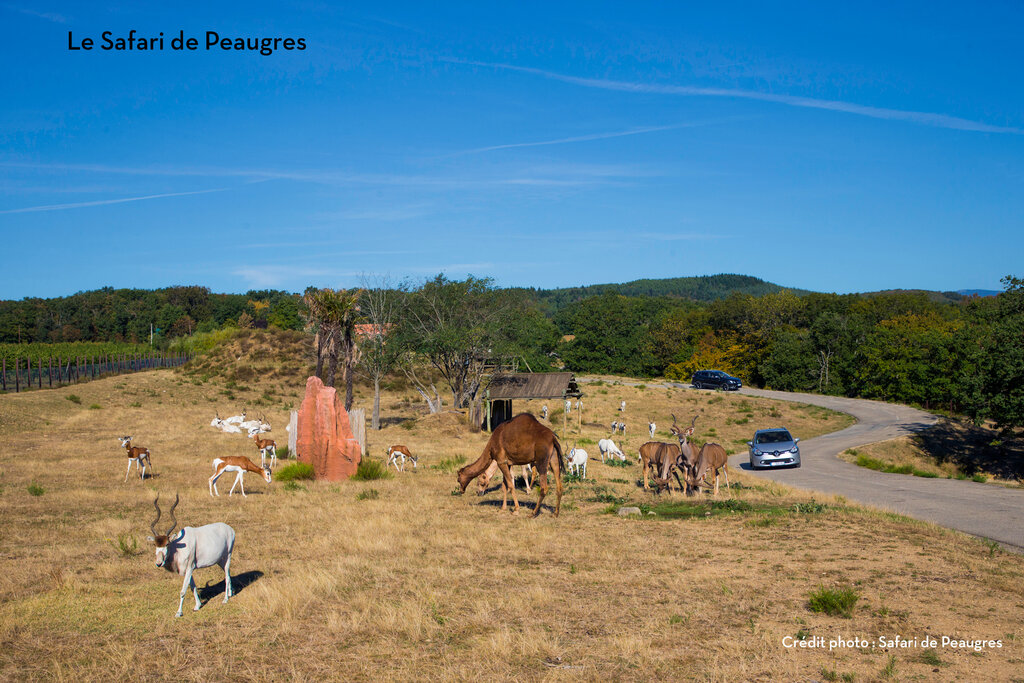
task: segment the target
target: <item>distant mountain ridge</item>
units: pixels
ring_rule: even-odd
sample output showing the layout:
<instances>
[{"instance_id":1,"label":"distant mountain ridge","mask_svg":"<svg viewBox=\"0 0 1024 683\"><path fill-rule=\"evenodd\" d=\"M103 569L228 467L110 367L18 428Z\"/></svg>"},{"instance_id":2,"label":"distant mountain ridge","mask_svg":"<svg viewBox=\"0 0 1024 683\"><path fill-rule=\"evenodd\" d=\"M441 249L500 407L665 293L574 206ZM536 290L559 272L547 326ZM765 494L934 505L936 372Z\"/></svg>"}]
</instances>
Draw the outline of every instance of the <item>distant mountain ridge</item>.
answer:
<instances>
[{"instance_id":1,"label":"distant mountain ridge","mask_svg":"<svg viewBox=\"0 0 1024 683\"><path fill-rule=\"evenodd\" d=\"M611 283L562 288L529 290L538 300L556 308L590 297L611 292L627 296L643 296L679 298L699 302L709 302L727 297L736 292L757 297L785 290L801 295L810 294L809 290L785 287L751 276L735 274L716 274L718 275L652 279L642 279L616 284Z\"/></svg>"},{"instance_id":2,"label":"distant mountain ridge","mask_svg":"<svg viewBox=\"0 0 1024 683\"><path fill-rule=\"evenodd\" d=\"M982 297L995 296L1001 293L999 290L979 289L960 289L955 293L965 296L977 296Z\"/></svg>"}]
</instances>

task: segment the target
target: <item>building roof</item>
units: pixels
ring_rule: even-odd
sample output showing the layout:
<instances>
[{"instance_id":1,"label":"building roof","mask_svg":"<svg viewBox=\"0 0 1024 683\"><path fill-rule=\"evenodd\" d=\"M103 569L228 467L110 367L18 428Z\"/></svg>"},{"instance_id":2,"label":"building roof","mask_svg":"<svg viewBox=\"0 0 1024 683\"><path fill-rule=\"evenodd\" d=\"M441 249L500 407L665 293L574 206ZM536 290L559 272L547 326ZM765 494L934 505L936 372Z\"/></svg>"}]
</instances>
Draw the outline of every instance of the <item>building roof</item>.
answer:
<instances>
[{"instance_id":1,"label":"building roof","mask_svg":"<svg viewBox=\"0 0 1024 683\"><path fill-rule=\"evenodd\" d=\"M548 399L574 397L583 396L571 371L561 373L528 373L502 374L494 376L487 388L490 400L515 399Z\"/></svg>"}]
</instances>

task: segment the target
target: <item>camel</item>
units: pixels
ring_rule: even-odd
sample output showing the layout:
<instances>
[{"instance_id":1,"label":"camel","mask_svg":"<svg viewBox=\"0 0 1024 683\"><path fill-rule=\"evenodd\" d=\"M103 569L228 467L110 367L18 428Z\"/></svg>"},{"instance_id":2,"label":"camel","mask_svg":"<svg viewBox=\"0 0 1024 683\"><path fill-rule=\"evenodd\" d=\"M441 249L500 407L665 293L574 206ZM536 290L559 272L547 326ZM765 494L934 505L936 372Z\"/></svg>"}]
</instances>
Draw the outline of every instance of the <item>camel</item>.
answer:
<instances>
[{"instance_id":1,"label":"camel","mask_svg":"<svg viewBox=\"0 0 1024 683\"><path fill-rule=\"evenodd\" d=\"M547 473L549 465L555 477L556 495L555 517L559 516L563 487L561 473L564 468L561 446L554 432L543 425L531 414L523 413L500 425L495 429L478 460L460 469L458 473L458 484L463 493L471 481L485 472L493 461L503 474L503 497L502 510L506 510L508 494L511 490L514 507L513 514L519 513L519 505L510 468L514 465L531 465L536 473L539 495L533 517L538 516L549 487Z\"/></svg>"}]
</instances>

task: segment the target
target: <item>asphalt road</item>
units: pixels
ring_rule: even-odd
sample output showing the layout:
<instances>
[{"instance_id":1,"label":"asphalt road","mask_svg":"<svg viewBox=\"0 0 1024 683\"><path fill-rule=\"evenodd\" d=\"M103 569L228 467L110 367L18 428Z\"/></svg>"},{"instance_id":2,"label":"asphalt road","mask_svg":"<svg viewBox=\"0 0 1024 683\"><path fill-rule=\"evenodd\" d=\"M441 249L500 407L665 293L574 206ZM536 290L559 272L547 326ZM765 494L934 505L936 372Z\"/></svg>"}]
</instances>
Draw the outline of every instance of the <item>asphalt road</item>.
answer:
<instances>
[{"instance_id":1,"label":"asphalt road","mask_svg":"<svg viewBox=\"0 0 1024 683\"><path fill-rule=\"evenodd\" d=\"M751 471L756 475L804 489L842 495L851 500L871 505L996 541L1018 552L1024 552L1024 490L1008 489L993 485L961 480L919 478L909 475L883 473L856 466L835 457L844 450L905 435L928 428L936 422L935 416L909 407L874 401L743 388L741 393L775 399L813 404L853 415L859 421L848 429L800 442L802 466L796 469ZM750 472L748 455L744 452L731 458L730 464Z\"/></svg>"}]
</instances>

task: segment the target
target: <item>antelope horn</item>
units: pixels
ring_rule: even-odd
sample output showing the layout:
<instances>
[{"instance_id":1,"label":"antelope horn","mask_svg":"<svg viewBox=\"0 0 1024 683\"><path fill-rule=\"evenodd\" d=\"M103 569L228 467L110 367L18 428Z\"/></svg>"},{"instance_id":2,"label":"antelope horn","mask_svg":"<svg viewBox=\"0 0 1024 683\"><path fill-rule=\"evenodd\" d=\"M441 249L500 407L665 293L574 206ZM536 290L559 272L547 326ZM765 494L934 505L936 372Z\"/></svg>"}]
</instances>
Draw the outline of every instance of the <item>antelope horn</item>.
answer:
<instances>
[{"instance_id":1,"label":"antelope horn","mask_svg":"<svg viewBox=\"0 0 1024 683\"><path fill-rule=\"evenodd\" d=\"M175 514L175 509L179 501L179 497L176 492L176 498L174 503L169 511L172 520L172 524L165 535L170 536L171 534L177 526L177 522Z\"/></svg>"},{"instance_id":2,"label":"antelope horn","mask_svg":"<svg viewBox=\"0 0 1024 683\"><path fill-rule=\"evenodd\" d=\"M691 423L691 427L694 427L698 415L695 414Z\"/></svg>"},{"instance_id":3,"label":"antelope horn","mask_svg":"<svg viewBox=\"0 0 1024 683\"><path fill-rule=\"evenodd\" d=\"M673 425L675 425L677 421L676 416L673 414L671 414L673 419Z\"/></svg>"},{"instance_id":4,"label":"antelope horn","mask_svg":"<svg viewBox=\"0 0 1024 683\"><path fill-rule=\"evenodd\" d=\"M158 505L159 493L157 495L153 502L154 506L156 510L156 517L151 524L151 530L154 536L155 537L160 535L156 530L156 525L160 519L161 515L161 511Z\"/></svg>"}]
</instances>

